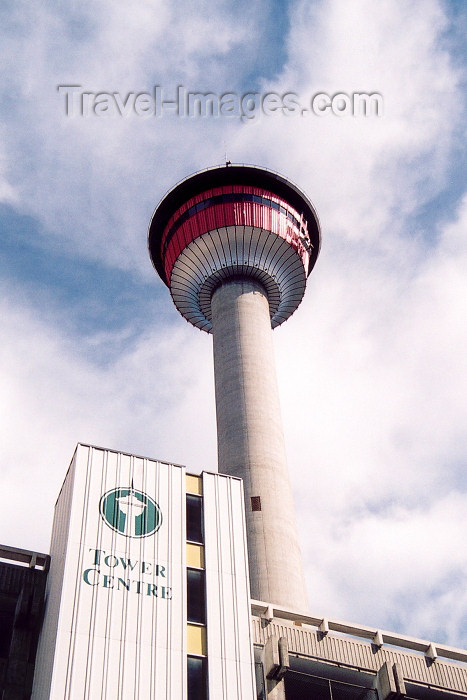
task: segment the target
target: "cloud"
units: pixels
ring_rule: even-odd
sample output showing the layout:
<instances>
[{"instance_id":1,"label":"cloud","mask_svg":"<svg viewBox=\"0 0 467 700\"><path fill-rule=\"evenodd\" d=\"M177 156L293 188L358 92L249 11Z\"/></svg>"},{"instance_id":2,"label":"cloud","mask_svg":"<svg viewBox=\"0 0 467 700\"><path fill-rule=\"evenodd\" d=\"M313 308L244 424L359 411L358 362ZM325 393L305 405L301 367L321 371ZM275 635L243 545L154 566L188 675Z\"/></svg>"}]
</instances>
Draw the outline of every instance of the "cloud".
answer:
<instances>
[{"instance_id":1,"label":"cloud","mask_svg":"<svg viewBox=\"0 0 467 700\"><path fill-rule=\"evenodd\" d=\"M208 337L192 333L187 324L161 335L152 329L122 349L107 365L102 366L87 356L87 345L100 344L103 353L106 346L122 342L119 331L96 334L86 339L73 338L54 323L38 319L34 311L16 291L3 286L1 307L2 335L6 340L0 348L2 384L2 424L1 454L3 490L12 496L6 499L0 514L2 537L9 544L47 551L53 506L75 445L79 441L189 465L192 471L215 468L214 413L213 399L202 402L199 398L200 392L212 393L213 381ZM18 506L24 515L18 525Z\"/></svg>"},{"instance_id":2,"label":"cloud","mask_svg":"<svg viewBox=\"0 0 467 700\"><path fill-rule=\"evenodd\" d=\"M460 204L456 217L440 230L438 244L410 276L398 267L379 265L376 256L363 258L357 270L344 275L342 266L326 256L319 261L305 301L287 327L276 333L289 458L302 534L309 533L303 542L313 609L317 612L334 608L336 617L365 620L388 627L388 620L408 634L431 635L457 645L466 611L464 591L467 568L461 542L464 532L465 484L467 363L464 350L467 343L467 330L460 320L466 317L467 279L467 244L463 234L467 221L467 196ZM452 598L457 595L456 612L458 624L450 614L444 628L440 615L423 611L445 609L448 589ZM291 357L290 348L300 349Z\"/></svg>"},{"instance_id":3,"label":"cloud","mask_svg":"<svg viewBox=\"0 0 467 700\"><path fill-rule=\"evenodd\" d=\"M175 318L167 289L149 286L155 278L147 257L145 236L151 213L162 194L188 173L224 160L259 163L290 176L313 198L323 226L323 248L302 305L290 321L274 333L286 436L313 612L375 625L458 645L465 644L465 574L458 534L465 525L466 330L467 199L456 201L463 186L458 165L465 113L460 57L455 53L449 4L437 2L296 2L281 9L281 64L257 59L258 47L270 52L271 18L264 3L197 4L156 2L131 3L116 9L107 0L96 5L19 5L8 10L3 37L6 60L2 88L3 102L0 194L18 214L30 215L31 231L12 228L18 244L17 265L25 249L38 266L36 278L5 273L1 295L3 412L1 445L2 483L11 497L0 514L5 543L46 550L52 505L77 440L184 463L194 469L216 468L211 340ZM384 98L383 118L266 116L249 121L213 119L66 118L57 85L73 83L95 90L127 92L163 85L168 94L180 83L194 90L296 92L303 100L318 92L380 92ZM101 324L81 322L85 308ZM119 284L123 273L132 279L127 288ZM25 514L18 527L18 508Z\"/></svg>"},{"instance_id":4,"label":"cloud","mask_svg":"<svg viewBox=\"0 0 467 700\"><path fill-rule=\"evenodd\" d=\"M338 534L334 533L332 547L320 547L316 561L308 566L315 596L326 599L336 618L358 620L384 628L390 622L391 628L411 634L416 630L430 640L442 639L450 645L458 645L463 636L462 626L467 614L465 590L467 567L463 553L463 535L466 525L465 518L466 494L450 493L428 507L407 507L393 506L384 513L368 514L356 520ZM448 606L455 601L454 609Z\"/></svg>"},{"instance_id":5,"label":"cloud","mask_svg":"<svg viewBox=\"0 0 467 700\"><path fill-rule=\"evenodd\" d=\"M364 242L392 246L395 235L407 236L406 217L444 187L449 173L449 163L462 121L463 101L459 72L443 41L447 20L439 2L429 2L420 8L415 2L397 6L392 2L375 3L359 0L343 7L342 3L296 3L291 22L294 29L289 38L289 57L278 80L264 84L264 91L296 92L304 105L318 92L334 93L377 92L384 97L384 116L379 118L320 117L310 114L285 118L264 117L239 133L235 146L240 162L253 153L259 162L284 171L310 194L327 232ZM406 32L406 26L417 27L416 31Z\"/></svg>"},{"instance_id":6,"label":"cloud","mask_svg":"<svg viewBox=\"0 0 467 700\"><path fill-rule=\"evenodd\" d=\"M73 8L21 6L13 10L5 28L5 51L11 57L3 87L6 109L3 116L8 180L17 193L19 210L40 220L44 227L43 245L57 245L84 258L99 259L127 269L137 265L143 273L147 269L146 258L141 252L141 233L146 230L149 216L165 190L191 169L221 161L225 150L220 137L221 123L172 117L146 119L113 117L66 118L64 96L57 91L57 86L75 84L94 92L152 92L154 84L162 85L165 100L173 99L178 84L188 85L188 89L215 89L219 84L236 89L242 72L232 79L224 62L226 54L245 43L248 29L238 21L238 13L248 16L251 12L241 2L235 11L198 5L196 10L162 2L134 3L117 9L107 1L97 7L79 6ZM248 70L248 55L240 53L239 69Z\"/></svg>"}]
</instances>

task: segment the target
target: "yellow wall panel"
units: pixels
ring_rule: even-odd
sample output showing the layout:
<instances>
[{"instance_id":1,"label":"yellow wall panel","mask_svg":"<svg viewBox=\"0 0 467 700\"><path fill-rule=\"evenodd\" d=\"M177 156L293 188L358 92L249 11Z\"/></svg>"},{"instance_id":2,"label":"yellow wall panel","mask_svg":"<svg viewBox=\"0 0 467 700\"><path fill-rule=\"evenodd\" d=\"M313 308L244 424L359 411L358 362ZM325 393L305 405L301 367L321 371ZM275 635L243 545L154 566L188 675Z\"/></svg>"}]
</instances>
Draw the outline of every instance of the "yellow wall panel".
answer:
<instances>
[{"instance_id":1,"label":"yellow wall panel","mask_svg":"<svg viewBox=\"0 0 467 700\"><path fill-rule=\"evenodd\" d=\"M187 543L186 550L186 559L187 567L191 567L196 568L203 569L205 568L204 559L204 547L205 546L191 543Z\"/></svg>"},{"instance_id":2,"label":"yellow wall panel","mask_svg":"<svg viewBox=\"0 0 467 700\"><path fill-rule=\"evenodd\" d=\"M188 624L187 627L187 653L190 654L201 655L205 656L207 652L206 632L206 628L203 626Z\"/></svg>"},{"instance_id":3,"label":"yellow wall panel","mask_svg":"<svg viewBox=\"0 0 467 700\"><path fill-rule=\"evenodd\" d=\"M190 474L186 474L186 489L187 493L198 495L203 495L202 481L202 477Z\"/></svg>"}]
</instances>

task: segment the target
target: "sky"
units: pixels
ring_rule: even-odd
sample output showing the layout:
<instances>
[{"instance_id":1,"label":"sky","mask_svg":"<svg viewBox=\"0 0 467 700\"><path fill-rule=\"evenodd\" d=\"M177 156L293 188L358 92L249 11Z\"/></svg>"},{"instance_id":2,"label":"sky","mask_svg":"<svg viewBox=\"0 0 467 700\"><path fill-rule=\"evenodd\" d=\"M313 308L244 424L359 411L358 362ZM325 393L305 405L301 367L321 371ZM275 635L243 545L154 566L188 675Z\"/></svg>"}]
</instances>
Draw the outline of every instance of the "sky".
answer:
<instances>
[{"instance_id":1,"label":"sky","mask_svg":"<svg viewBox=\"0 0 467 700\"><path fill-rule=\"evenodd\" d=\"M48 552L54 504L77 441L186 465L193 472L216 470L216 439L211 336L191 327L175 310L168 291L153 271L147 251L147 228L154 209L166 191L192 172L228 161L269 167L297 183L312 200L321 221L322 249L302 303L288 323L273 331L287 451L312 614L356 622L458 647L467 647L467 193L465 170L467 4L444 0L371 0L197 2L158 0L42 3L20 0L0 5L0 47L3 69L0 79L0 319L1 329L0 538L4 544ZM156 85L163 101L173 101L178 91L245 97L245 111L184 115L182 109L163 105L157 114L149 113ZM383 110L367 114L331 111L316 115L310 108L313 95L380 94ZM305 111L261 110L264 95L294 96Z\"/></svg>"}]
</instances>

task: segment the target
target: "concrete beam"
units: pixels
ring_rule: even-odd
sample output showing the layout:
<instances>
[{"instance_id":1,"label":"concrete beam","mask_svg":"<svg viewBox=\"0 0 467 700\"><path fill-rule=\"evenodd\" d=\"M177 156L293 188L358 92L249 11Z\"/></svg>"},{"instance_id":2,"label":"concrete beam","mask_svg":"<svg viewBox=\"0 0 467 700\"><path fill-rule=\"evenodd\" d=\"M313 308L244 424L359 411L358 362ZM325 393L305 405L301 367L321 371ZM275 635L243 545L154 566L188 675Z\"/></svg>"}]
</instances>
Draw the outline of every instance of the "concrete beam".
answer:
<instances>
[{"instance_id":1,"label":"concrete beam","mask_svg":"<svg viewBox=\"0 0 467 700\"><path fill-rule=\"evenodd\" d=\"M258 600L251 600L252 615L263 616L267 610L269 619L276 618L300 622L304 624L316 627L324 634L330 631L338 632L368 639L378 646L393 645L413 651L423 652L427 658L433 661L444 658L463 663L467 663L467 650L451 647L446 645L436 644L429 641L393 632L381 630L371 627L316 615L307 615L298 611L296 607L287 608Z\"/></svg>"},{"instance_id":2,"label":"concrete beam","mask_svg":"<svg viewBox=\"0 0 467 700\"><path fill-rule=\"evenodd\" d=\"M285 700L285 687L283 679L290 667L288 651L286 638L273 635L266 641L263 652L263 664L266 681L266 690L268 700Z\"/></svg>"}]
</instances>

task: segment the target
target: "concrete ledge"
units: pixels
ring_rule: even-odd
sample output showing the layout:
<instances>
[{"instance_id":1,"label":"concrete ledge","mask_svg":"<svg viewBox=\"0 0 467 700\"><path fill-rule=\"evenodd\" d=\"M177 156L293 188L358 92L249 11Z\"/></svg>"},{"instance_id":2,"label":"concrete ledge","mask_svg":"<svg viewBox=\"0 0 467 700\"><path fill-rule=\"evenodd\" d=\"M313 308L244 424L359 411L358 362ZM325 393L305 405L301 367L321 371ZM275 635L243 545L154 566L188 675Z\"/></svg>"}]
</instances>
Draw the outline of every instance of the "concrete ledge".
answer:
<instances>
[{"instance_id":1,"label":"concrete ledge","mask_svg":"<svg viewBox=\"0 0 467 700\"><path fill-rule=\"evenodd\" d=\"M252 600L251 605L252 614L268 620L276 618L300 623L318 628L324 634L333 631L370 640L375 646L380 647L391 645L422 653L432 662L441 657L467 664L467 650L434 643L430 641L382 630L376 628L319 616L314 616L288 610L284 608L260 601Z\"/></svg>"},{"instance_id":2,"label":"concrete ledge","mask_svg":"<svg viewBox=\"0 0 467 700\"><path fill-rule=\"evenodd\" d=\"M13 562L27 565L30 568L36 568L48 571L50 563L50 557L49 555L4 545L0 545L0 559L9 562Z\"/></svg>"}]
</instances>

